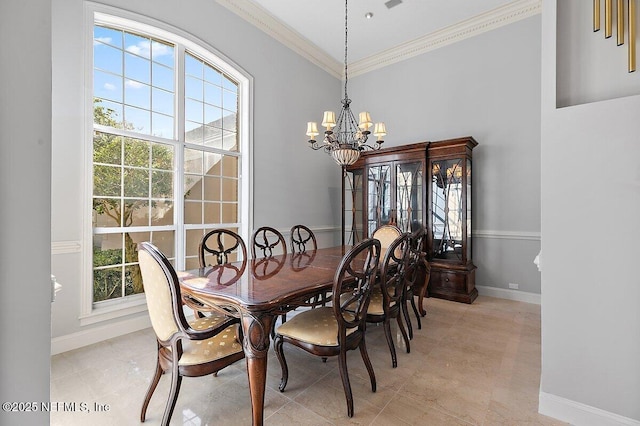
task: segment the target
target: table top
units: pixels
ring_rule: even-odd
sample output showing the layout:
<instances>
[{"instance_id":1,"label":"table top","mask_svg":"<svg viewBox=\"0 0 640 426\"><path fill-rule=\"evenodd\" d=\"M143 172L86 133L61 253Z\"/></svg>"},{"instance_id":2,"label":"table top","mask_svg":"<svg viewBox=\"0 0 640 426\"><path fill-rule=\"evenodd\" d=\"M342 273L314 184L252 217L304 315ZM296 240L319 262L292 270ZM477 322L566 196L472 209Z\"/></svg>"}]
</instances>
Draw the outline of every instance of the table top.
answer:
<instances>
[{"instance_id":1,"label":"table top","mask_svg":"<svg viewBox=\"0 0 640 426\"><path fill-rule=\"evenodd\" d=\"M248 310L270 310L313 294L332 289L335 273L344 255L350 249L348 245L308 251L304 253L278 255L265 259L250 259L246 262L239 262L179 272L178 277L181 283L182 291L204 302L219 303L230 303Z\"/></svg>"}]
</instances>

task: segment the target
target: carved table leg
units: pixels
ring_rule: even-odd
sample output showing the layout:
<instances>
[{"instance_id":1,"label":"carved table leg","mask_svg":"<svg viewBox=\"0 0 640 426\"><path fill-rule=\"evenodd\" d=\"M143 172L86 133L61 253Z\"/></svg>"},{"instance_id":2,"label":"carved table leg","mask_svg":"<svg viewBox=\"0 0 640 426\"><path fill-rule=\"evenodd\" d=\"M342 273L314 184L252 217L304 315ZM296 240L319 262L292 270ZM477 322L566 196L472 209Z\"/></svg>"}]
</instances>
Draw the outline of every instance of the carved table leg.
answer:
<instances>
[{"instance_id":1,"label":"carved table leg","mask_svg":"<svg viewBox=\"0 0 640 426\"><path fill-rule=\"evenodd\" d=\"M266 385L267 367L267 358L270 341L269 332L271 329L274 319L273 315L266 313L253 313L243 312L242 317L242 324L244 335L243 348L245 353L252 409L252 422L253 426L263 426L264 399Z\"/></svg>"}]
</instances>

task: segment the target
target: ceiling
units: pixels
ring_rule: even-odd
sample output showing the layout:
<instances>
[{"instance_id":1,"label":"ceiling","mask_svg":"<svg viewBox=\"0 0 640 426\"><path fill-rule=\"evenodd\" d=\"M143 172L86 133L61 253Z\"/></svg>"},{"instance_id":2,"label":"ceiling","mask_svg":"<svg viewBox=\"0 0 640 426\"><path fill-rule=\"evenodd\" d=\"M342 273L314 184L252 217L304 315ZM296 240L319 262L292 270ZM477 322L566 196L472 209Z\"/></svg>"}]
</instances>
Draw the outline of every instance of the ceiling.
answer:
<instances>
[{"instance_id":1,"label":"ceiling","mask_svg":"<svg viewBox=\"0 0 640 426\"><path fill-rule=\"evenodd\" d=\"M518 3L510 0L403 0L396 6L389 8L384 4L389 0L351 0L348 4L348 57L349 63L373 56L387 50L482 14L510 3ZM246 0L261 8L273 18L282 23L340 63L344 63L344 28L345 6L344 0ZM364 18L367 12L373 13L373 17L369 19Z\"/></svg>"}]
</instances>

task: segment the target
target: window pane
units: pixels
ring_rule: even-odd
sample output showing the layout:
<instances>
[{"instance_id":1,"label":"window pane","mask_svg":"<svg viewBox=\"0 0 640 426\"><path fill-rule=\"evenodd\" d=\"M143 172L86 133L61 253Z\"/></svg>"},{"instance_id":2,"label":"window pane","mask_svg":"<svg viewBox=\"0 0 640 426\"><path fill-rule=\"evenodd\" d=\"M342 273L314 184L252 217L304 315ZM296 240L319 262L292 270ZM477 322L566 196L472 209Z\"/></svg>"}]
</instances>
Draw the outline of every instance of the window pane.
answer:
<instances>
[{"instance_id":1,"label":"window pane","mask_svg":"<svg viewBox=\"0 0 640 426\"><path fill-rule=\"evenodd\" d=\"M110 196L112 197L121 195L121 167L94 165L94 196Z\"/></svg>"},{"instance_id":2,"label":"window pane","mask_svg":"<svg viewBox=\"0 0 640 426\"><path fill-rule=\"evenodd\" d=\"M142 199L138 200L128 200L124 201L125 211L127 214L126 218L130 221L123 226L149 226L149 210L150 206L148 200Z\"/></svg>"},{"instance_id":3,"label":"window pane","mask_svg":"<svg viewBox=\"0 0 640 426\"><path fill-rule=\"evenodd\" d=\"M152 66L152 82L153 86L157 87L173 92L174 90L174 73L173 69L159 64L153 63Z\"/></svg>"},{"instance_id":4,"label":"window pane","mask_svg":"<svg viewBox=\"0 0 640 426\"><path fill-rule=\"evenodd\" d=\"M173 147L168 146L168 145L152 143L152 167L157 169L172 170L173 168Z\"/></svg>"},{"instance_id":5,"label":"window pane","mask_svg":"<svg viewBox=\"0 0 640 426\"><path fill-rule=\"evenodd\" d=\"M203 65L202 61L198 59L187 53L185 56L185 71L187 75L195 76L201 79L203 78Z\"/></svg>"},{"instance_id":6,"label":"window pane","mask_svg":"<svg viewBox=\"0 0 640 426\"><path fill-rule=\"evenodd\" d=\"M204 101L209 104L220 107L222 106L222 91L221 87L212 85L213 84L206 83L204 86Z\"/></svg>"},{"instance_id":7,"label":"window pane","mask_svg":"<svg viewBox=\"0 0 640 426\"><path fill-rule=\"evenodd\" d=\"M185 182L184 195L185 200L202 200L202 177L197 175L185 175L184 182Z\"/></svg>"},{"instance_id":8,"label":"window pane","mask_svg":"<svg viewBox=\"0 0 640 426\"><path fill-rule=\"evenodd\" d=\"M174 48L172 45L155 40L152 40L152 61L160 63L166 65L172 68L174 67Z\"/></svg>"},{"instance_id":9,"label":"window pane","mask_svg":"<svg viewBox=\"0 0 640 426\"><path fill-rule=\"evenodd\" d=\"M149 171L144 169L124 168L123 174L124 180L124 197L148 197L149 193Z\"/></svg>"},{"instance_id":10,"label":"window pane","mask_svg":"<svg viewBox=\"0 0 640 426\"><path fill-rule=\"evenodd\" d=\"M185 124L185 142L193 144L202 144L204 136L203 131L204 130L202 124L188 121Z\"/></svg>"},{"instance_id":11,"label":"window pane","mask_svg":"<svg viewBox=\"0 0 640 426\"><path fill-rule=\"evenodd\" d=\"M225 150L237 152L238 150L238 138L236 133L235 132L231 132L224 130L223 133L224 140L223 142L223 146Z\"/></svg>"},{"instance_id":12,"label":"window pane","mask_svg":"<svg viewBox=\"0 0 640 426\"><path fill-rule=\"evenodd\" d=\"M173 173L164 171L152 171L152 191L151 196L154 198L158 198L171 199L173 196Z\"/></svg>"},{"instance_id":13,"label":"window pane","mask_svg":"<svg viewBox=\"0 0 640 426\"><path fill-rule=\"evenodd\" d=\"M204 179L204 199L210 201L216 201L220 200L220 178L207 176Z\"/></svg>"},{"instance_id":14,"label":"window pane","mask_svg":"<svg viewBox=\"0 0 640 426\"><path fill-rule=\"evenodd\" d=\"M225 155L222 160L222 164L223 176L228 177L238 177L238 157L231 156L229 155Z\"/></svg>"},{"instance_id":15,"label":"window pane","mask_svg":"<svg viewBox=\"0 0 640 426\"><path fill-rule=\"evenodd\" d=\"M237 203L222 203L222 223L234 223L238 222L238 207Z\"/></svg>"},{"instance_id":16,"label":"window pane","mask_svg":"<svg viewBox=\"0 0 640 426\"><path fill-rule=\"evenodd\" d=\"M123 98L123 81L122 77L112 74L96 70L94 72L94 95L101 98L111 100L115 102L122 102Z\"/></svg>"},{"instance_id":17,"label":"window pane","mask_svg":"<svg viewBox=\"0 0 640 426\"><path fill-rule=\"evenodd\" d=\"M205 64L204 71L204 80L215 85L220 86L222 85L222 74L217 70L211 66L207 64Z\"/></svg>"},{"instance_id":18,"label":"window pane","mask_svg":"<svg viewBox=\"0 0 640 426\"><path fill-rule=\"evenodd\" d=\"M200 202L185 201L184 212L184 219L185 223L190 224L199 224L203 223L202 220L202 203Z\"/></svg>"},{"instance_id":19,"label":"window pane","mask_svg":"<svg viewBox=\"0 0 640 426\"><path fill-rule=\"evenodd\" d=\"M203 104L197 101L189 99L185 99L185 118L190 121L201 124L203 123Z\"/></svg>"},{"instance_id":20,"label":"window pane","mask_svg":"<svg viewBox=\"0 0 640 426\"><path fill-rule=\"evenodd\" d=\"M167 115L174 116L174 93L160 89L154 88L152 90L152 108L154 112L162 113Z\"/></svg>"},{"instance_id":21,"label":"window pane","mask_svg":"<svg viewBox=\"0 0 640 426\"><path fill-rule=\"evenodd\" d=\"M161 114L152 113L152 135L169 139L173 138L175 133L174 130L174 122L173 117Z\"/></svg>"},{"instance_id":22,"label":"window pane","mask_svg":"<svg viewBox=\"0 0 640 426\"><path fill-rule=\"evenodd\" d=\"M142 83L151 84L151 64L150 60L146 59L140 57L129 53L125 53L125 65L124 74L126 78L135 80Z\"/></svg>"},{"instance_id":23,"label":"window pane","mask_svg":"<svg viewBox=\"0 0 640 426\"><path fill-rule=\"evenodd\" d=\"M96 41L94 44L94 67L97 69L121 76L123 75L123 63L122 61L123 51L119 49Z\"/></svg>"},{"instance_id":24,"label":"window pane","mask_svg":"<svg viewBox=\"0 0 640 426\"><path fill-rule=\"evenodd\" d=\"M152 231L152 243L160 250L164 253L167 258L171 259L175 257L174 249L175 245L175 235L174 231Z\"/></svg>"},{"instance_id":25,"label":"window pane","mask_svg":"<svg viewBox=\"0 0 640 426\"><path fill-rule=\"evenodd\" d=\"M144 58L150 59L150 39L126 32L125 33L125 51L135 54Z\"/></svg>"},{"instance_id":26,"label":"window pane","mask_svg":"<svg viewBox=\"0 0 640 426\"><path fill-rule=\"evenodd\" d=\"M94 123L117 128L123 128L123 117L124 117L122 105L106 100L96 98L94 101Z\"/></svg>"},{"instance_id":27,"label":"window pane","mask_svg":"<svg viewBox=\"0 0 640 426\"><path fill-rule=\"evenodd\" d=\"M222 118L223 111L218 107L212 106L204 103L205 117L205 122L207 125L219 128L222 128L223 123Z\"/></svg>"},{"instance_id":28,"label":"window pane","mask_svg":"<svg viewBox=\"0 0 640 426\"><path fill-rule=\"evenodd\" d=\"M171 225L173 222L173 210L174 206L173 202L169 201L153 201L151 205L151 226L158 226Z\"/></svg>"},{"instance_id":29,"label":"window pane","mask_svg":"<svg viewBox=\"0 0 640 426\"><path fill-rule=\"evenodd\" d=\"M97 198L93 200L93 204L92 227L117 227L121 226L120 221L122 216L120 200L119 198Z\"/></svg>"},{"instance_id":30,"label":"window pane","mask_svg":"<svg viewBox=\"0 0 640 426\"><path fill-rule=\"evenodd\" d=\"M223 80L223 87L226 89L237 93L237 83L236 83L229 79L225 77Z\"/></svg>"},{"instance_id":31,"label":"window pane","mask_svg":"<svg viewBox=\"0 0 640 426\"><path fill-rule=\"evenodd\" d=\"M145 109L151 109L151 86L132 80L125 80L125 103L127 104Z\"/></svg>"},{"instance_id":32,"label":"window pane","mask_svg":"<svg viewBox=\"0 0 640 426\"><path fill-rule=\"evenodd\" d=\"M223 108L229 111L236 112L237 110L237 94L233 92L227 91L229 90L224 90L223 93L223 105L222 103Z\"/></svg>"},{"instance_id":33,"label":"window pane","mask_svg":"<svg viewBox=\"0 0 640 426\"><path fill-rule=\"evenodd\" d=\"M93 275L93 298L95 302L122 297L122 266L113 268L95 269Z\"/></svg>"},{"instance_id":34,"label":"window pane","mask_svg":"<svg viewBox=\"0 0 640 426\"><path fill-rule=\"evenodd\" d=\"M203 84L202 80L194 77L187 76L185 79L185 96L189 98L202 101L203 99Z\"/></svg>"},{"instance_id":35,"label":"window pane","mask_svg":"<svg viewBox=\"0 0 640 426\"><path fill-rule=\"evenodd\" d=\"M140 140L127 138L124 144L124 164L130 166L149 167L150 151L150 146L149 142Z\"/></svg>"},{"instance_id":36,"label":"window pane","mask_svg":"<svg viewBox=\"0 0 640 426\"><path fill-rule=\"evenodd\" d=\"M122 263L123 256L122 243L122 234L116 234L94 235L93 246L93 266L96 267L118 265Z\"/></svg>"},{"instance_id":37,"label":"window pane","mask_svg":"<svg viewBox=\"0 0 640 426\"><path fill-rule=\"evenodd\" d=\"M99 132L94 133L93 161L98 163L113 164L119 165L121 160L121 137Z\"/></svg>"},{"instance_id":38,"label":"window pane","mask_svg":"<svg viewBox=\"0 0 640 426\"><path fill-rule=\"evenodd\" d=\"M204 223L221 223L220 208L220 203L204 203Z\"/></svg>"},{"instance_id":39,"label":"window pane","mask_svg":"<svg viewBox=\"0 0 640 426\"><path fill-rule=\"evenodd\" d=\"M210 153L206 152L204 153L205 167L205 174L210 175L215 175L219 177L221 168L221 161L224 157L219 154Z\"/></svg>"},{"instance_id":40,"label":"window pane","mask_svg":"<svg viewBox=\"0 0 640 426\"><path fill-rule=\"evenodd\" d=\"M209 126L205 126L204 129L205 133L204 140L204 145L208 147L212 147L218 149L223 149L222 142L222 133L221 129L214 127Z\"/></svg>"},{"instance_id":41,"label":"window pane","mask_svg":"<svg viewBox=\"0 0 640 426\"><path fill-rule=\"evenodd\" d=\"M125 106L125 112L124 116L125 122L125 127L129 130L137 131L137 132L146 134L150 134L150 111L137 108L133 107Z\"/></svg>"},{"instance_id":42,"label":"window pane","mask_svg":"<svg viewBox=\"0 0 640 426\"><path fill-rule=\"evenodd\" d=\"M222 178L222 201L231 201L238 202L238 182L236 179L232 179Z\"/></svg>"},{"instance_id":43,"label":"window pane","mask_svg":"<svg viewBox=\"0 0 640 426\"><path fill-rule=\"evenodd\" d=\"M123 43L123 33L121 30L117 30L100 26L94 26L94 43L99 42L111 45L118 48L122 49Z\"/></svg>"},{"instance_id":44,"label":"window pane","mask_svg":"<svg viewBox=\"0 0 640 426\"><path fill-rule=\"evenodd\" d=\"M203 152L201 151L190 149L184 149L184 169L185 173L190 173L202 175L203 171Z\"/></svg>"}]
</instances>

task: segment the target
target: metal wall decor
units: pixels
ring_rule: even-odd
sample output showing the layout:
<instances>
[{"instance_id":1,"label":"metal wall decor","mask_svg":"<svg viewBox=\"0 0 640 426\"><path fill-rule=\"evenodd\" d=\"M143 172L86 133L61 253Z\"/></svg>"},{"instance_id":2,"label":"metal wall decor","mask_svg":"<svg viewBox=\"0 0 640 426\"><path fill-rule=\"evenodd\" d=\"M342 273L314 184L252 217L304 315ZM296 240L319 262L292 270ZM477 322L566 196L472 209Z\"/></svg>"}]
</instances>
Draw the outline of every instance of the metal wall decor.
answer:
<instances>
[{"instance_id":1,"label":"metal wall decor","mask_svg":"<svg viewBox=\"0 0 640 426\"><path fill-rule=\"evenodd\" d=\"M636 27L637 23L636 0L626 0L627 8L626 12L627 18L628 44L628 72L632 72L636 71ZM616 0L616 24L617 36L616 38L618 47L625 44L625 37L624 33L625 27L625 13L624 0ZM609 38L612 36L613 18L613 0L604 0L604 14L605 38ZM600 30L601 26L601 0L593 0L593 31L596 32Z\"/></svg>"}]
</instances>

